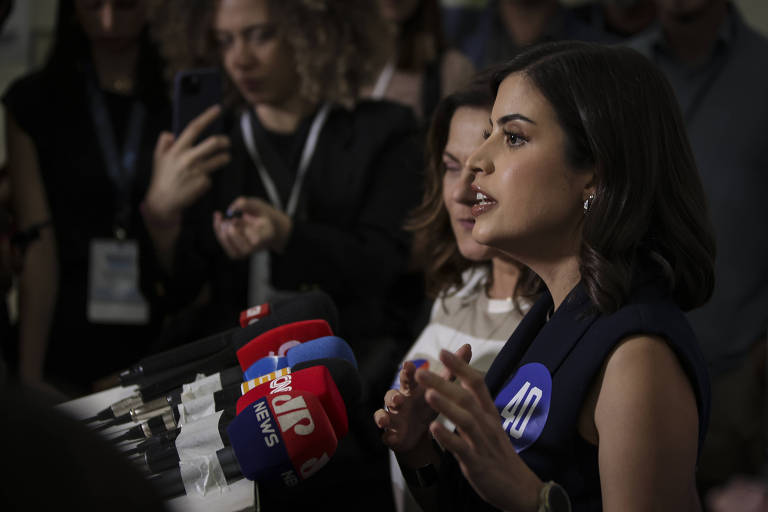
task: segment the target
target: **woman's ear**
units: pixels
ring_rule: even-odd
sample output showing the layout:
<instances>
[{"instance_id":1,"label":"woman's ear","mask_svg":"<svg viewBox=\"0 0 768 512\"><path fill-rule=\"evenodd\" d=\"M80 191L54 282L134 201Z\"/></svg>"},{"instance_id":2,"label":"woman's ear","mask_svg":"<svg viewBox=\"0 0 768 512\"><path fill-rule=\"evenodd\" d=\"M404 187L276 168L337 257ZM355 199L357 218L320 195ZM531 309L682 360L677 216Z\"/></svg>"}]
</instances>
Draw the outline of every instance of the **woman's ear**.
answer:
<instances>
[{"instance_id":1,"label":"woman's ear","mask_svg":"<svg viewBox=\"0 0 768 512\"><path fill-rule=\"evenodd\" d=\"M584 214L586 215L590 210L595 199L596 191L595 179L596 175L594 169L584 170L583 183L582 198Z\"/></svg>"},{"instance_id":2,"label":"woman's ear","mask_svg":"<svg viewBox=\"0 0 768 512\"><path fill-rule=\"evenodd\" d=\"M583 172L583 184L582 200L585 201L590 197L594 198L596 193L596 170L593 166L593 168L585 169Z\"/></svg>"}]
</instances>

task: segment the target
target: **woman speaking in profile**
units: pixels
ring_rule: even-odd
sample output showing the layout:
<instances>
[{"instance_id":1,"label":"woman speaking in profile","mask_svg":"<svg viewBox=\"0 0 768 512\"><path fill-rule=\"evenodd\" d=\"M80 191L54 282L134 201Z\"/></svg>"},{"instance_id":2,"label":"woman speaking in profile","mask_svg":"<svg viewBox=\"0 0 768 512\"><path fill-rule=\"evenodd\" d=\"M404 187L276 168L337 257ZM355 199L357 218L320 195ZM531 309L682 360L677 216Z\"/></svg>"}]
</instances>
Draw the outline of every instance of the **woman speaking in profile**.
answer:
<instances>
[{"instance_id":1,"label":"woman speaking in profile","mask_svg":"<svg viewBox=\"0 0 768 512\"><path fill-rule=\"evenodd\" d=\"M696 510L700 508L694 482L695 463L706 429L710 397L705 364L683 312L706 302L712 290L714 247L702 190L674 95L659 71L633 50L562 41L526 49L495 73L491 83L496 95L485 142L469 159L475 174L474 239L509 254L541 276L548 290L531 308L483 377L465 363L471 356L469 346L439 355L446 368L441 376L405 363L400 375L402 389L387 391L384 406L373 415L386 443L395 451L409 487L425 509L472 510ZM432 420L440 412L457 426L455 432Z\"/></svg>"}]
</instances>

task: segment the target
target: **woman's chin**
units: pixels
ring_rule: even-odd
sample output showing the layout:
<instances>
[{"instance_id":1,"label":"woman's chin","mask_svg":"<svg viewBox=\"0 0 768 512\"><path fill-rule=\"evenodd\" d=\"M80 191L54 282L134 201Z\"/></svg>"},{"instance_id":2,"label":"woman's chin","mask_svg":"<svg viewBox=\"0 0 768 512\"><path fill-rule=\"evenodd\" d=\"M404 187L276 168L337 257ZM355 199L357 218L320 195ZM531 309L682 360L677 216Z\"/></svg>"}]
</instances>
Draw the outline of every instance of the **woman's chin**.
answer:
<instances>
[{"instance_id":1,"label":"woman's chin","mask_svg":"<svg viewBox=\"0 0 768 512\"><path fill-rule=\"evenodd\" d=\"M483 247L491 246L492 247L497 239L481 227L476 224L474 228L471 233L471 238L475 245Z\"/></svg>"},{"instance_id":2,"label":"woman's chin","mask_svg":"<svg viewBox=\"0 0 768 512\"><path fill-rule=\"evenodd\" d=\"M473 240L459 245L459 251L464 258L476 263L482 262L490 260L491 256L495 251L492 249Z\"/></svg>"}]
</instances>

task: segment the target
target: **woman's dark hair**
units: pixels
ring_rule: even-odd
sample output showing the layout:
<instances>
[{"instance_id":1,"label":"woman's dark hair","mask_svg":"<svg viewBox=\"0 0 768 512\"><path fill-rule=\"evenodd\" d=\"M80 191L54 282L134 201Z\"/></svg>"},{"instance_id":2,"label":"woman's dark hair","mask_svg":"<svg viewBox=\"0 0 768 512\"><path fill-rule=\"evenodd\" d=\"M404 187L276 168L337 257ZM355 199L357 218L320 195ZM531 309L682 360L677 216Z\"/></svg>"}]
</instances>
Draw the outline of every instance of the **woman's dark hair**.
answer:
<instances>
[{"instance_id":1,"label":"woman's dark hair","mask_svg":"<svg viewBox=\"0 0 768 512\"><path fill-rule=\"evenodd\" d=\"M84 73L83 64L90 59L90 43L76 16L74 0L59 0L53 40L42 71L50 81L58 83L75 73ZM164 96L159 97L158 92L166 90L163 75L164 64L154 41L150 36L149 23L140 33L136 95L142 98L148 106L161 108L158 102L167 100ZM82 87L78 81L76 87Z\"/></svg>"},{"instance_id":2,"label":"woman's dark hair","mask_svg":"<svg viewBox=\"0 0 768 512\"><path fill-rule=\"evenodd\" d=\"M43 69L47 72L53 74L63 73L72 69L74 63L88 56L89 52L89 43L86 35L76 18L74 0L60 0L58 4L53 40Z\"/></svg>"},{"instance_id":3,"label":"woman's dark hair","mask_svg":"<svg viewBox=\"0 0 768 512\"><path fill-rule=\"evenodd\" d=\"M578 42L552 42L525 49L494 73L491 83L494 94L505 77L521 72L551 104L566 135L565 158L575 169L595 168L595 198L584 220L580 260L581 276L590 297L602 313L614 312L625 302L633 281L651 260L665 279L671 296L682 309L689 310L705 303L713 291L715 245L704 194L679 108L672 90L662 73L644 57L633 49Z\"/></svg>"},{"instance_id":4,"label":"woman's dark hair","mask_svg":"<svg viewBox=\"0 0 768 512\"><path fill-rule=\"evenodd\" d=\"M463 271L479 264L464 258L458 248L443 197L443 178L446 171L443 162L443 155L448 139L451 121L456 111L462 107L468 107L491 110L493 97L487 87L488 76L484 74L476 78L471 85L444 98L436 107L427 136L426 149L425 193L421 203L411 214L406 225L407 230L413 232L413 261L418 268L424 269L427 295L433 299L453 288L461 288ZM541 290L541 280L529 269L521 265L521 273L514 296L533 297Z\"/></svg>"}]
</instances>

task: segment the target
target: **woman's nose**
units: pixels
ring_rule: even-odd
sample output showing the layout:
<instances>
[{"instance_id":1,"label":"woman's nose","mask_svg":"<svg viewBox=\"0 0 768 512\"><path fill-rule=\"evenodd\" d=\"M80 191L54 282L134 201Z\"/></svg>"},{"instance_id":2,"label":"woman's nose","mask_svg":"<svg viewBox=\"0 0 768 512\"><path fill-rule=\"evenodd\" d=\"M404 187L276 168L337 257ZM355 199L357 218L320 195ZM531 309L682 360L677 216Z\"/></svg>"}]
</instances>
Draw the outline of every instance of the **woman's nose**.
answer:
<instances>
[{"instance_id":1,"label":"woman's nose","mask_svg":"<svg viewBox=\"0 0 768 512\"><path fill-rule=\"evenodd\" d=\"M453 200L459 203L468 204L473 201L475 194L470 187L472 182L474 179L474 174L468 165L464 165L461 169L459 178L454 182L451 194Z\"/></svg>"},{"instance_id":2,"label":"woman's nose","mask_svg":"<svg viewBox=\"0 0 768 512\"><path fill-rule=\"evenodd\" d=\"M467 159L466 166L473 177L479 173L490 174L494 171L492 159L488 156L487 141L486 141Z\"/></svg>"},{"instance_id":3,"label":"woman's nose","mask_svg":"<svg viewBox=\"0 0 768 512\"><path fill-rule=\"evenodd\" d=\"M252 65L254 59L247 40L242 37L238 37L233 41L231 50L233 53L234 61L237 66L244 67Z\"/></svg>"}]
</instances>

